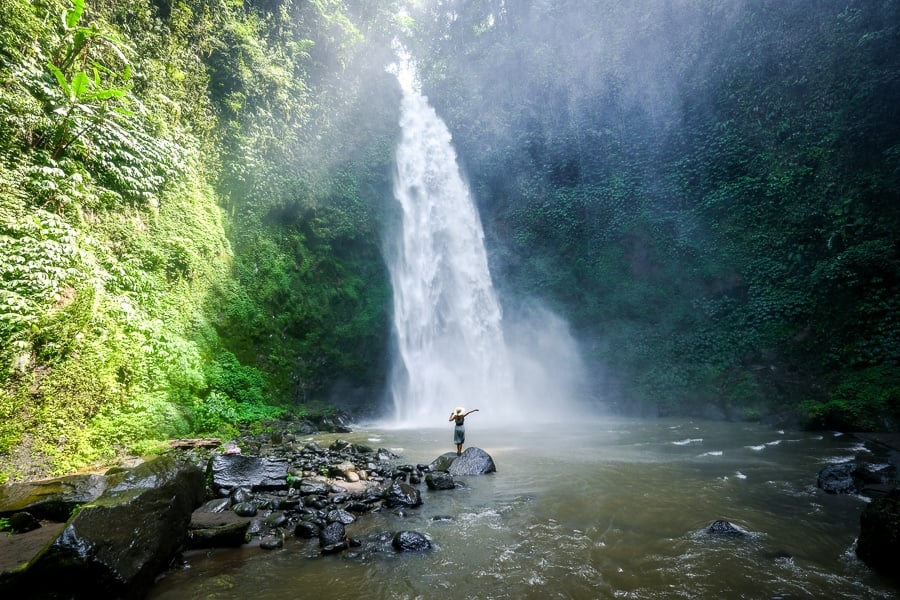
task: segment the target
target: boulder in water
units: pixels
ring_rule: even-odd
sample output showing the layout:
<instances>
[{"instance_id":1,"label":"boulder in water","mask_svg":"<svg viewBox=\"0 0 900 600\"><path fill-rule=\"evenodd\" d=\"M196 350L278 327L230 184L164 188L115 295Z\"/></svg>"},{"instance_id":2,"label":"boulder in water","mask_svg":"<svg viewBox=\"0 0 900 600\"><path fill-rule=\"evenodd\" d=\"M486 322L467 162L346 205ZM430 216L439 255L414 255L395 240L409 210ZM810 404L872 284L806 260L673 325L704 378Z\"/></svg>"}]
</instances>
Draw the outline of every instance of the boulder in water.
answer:
<instances>
[{"instance_id":1,"label":"boulder in water","mask_svg":"<svg viewBox=\"0 0 900 600\"><path fill-rule=\"evenodd\" d=\"M391 544L396 551L403 552L420 552L428 550L432 547L431 542L428 537L421 533L414 531L400 531L393 536Z\"/></svg>"},{"instance_id":2,"label":"boulder in water","mask_svg":"<svg viewBox=\"0 0 900 600\"><path fill-rule=\"evenodd\" d=\"M402 481L396 481L386 489L384 493L384 500L389 507L403 506L414 507L422 504L421 494L418 489Z\"/></svg>"},{"instance_id":3,"label":"boulder in water","mask_svg":"<svg viewBox=\"0 0 900 600\"><path fill-rule=\"evenodd\" d=\"M746 535L746 532L738 528L725 519L718 519L706 528L706 532L712 535L740 537Z\"/></svg>"},{"instance_id":4,"label":"boulder in water","mask_svg":"<svg viewBox=\"0 0 900 600\"><path fill-rule=\"evenodd\" d=\"M894 488L885 496L874 500L866 506L860 517L860 532L857 544L856 553L866 564L885 575L900 579L900 574L897 570L897 558L900 554L900 488Z\"/></svg>"},{"instance_id":5,"label":"boulder in water","mask_svg":"<svg viewBox=\"0 0 900 600\"><path fill-rule=\"evenodd\" d=\"M487 474L497 471L492 457L488 453L481 449L476 447L469 447L459 456L454 460L447 470L447 472L454 476L470 476Z\"/></svg>"},{"instance_id":6,"label":"boulder in water","mask_svg":"<svg viewBox=\"0 0 900 600\"><path fill-rule=\"evenodd\" d=\"M438 471L439 472L428 473L425 478L425 481L428 488L432 490L446 490L455 489L455 482L452 475L446 472Z\"/></svg>"},{"instance_id":7,"label":"boulder in water","mask_svg":"<svg viewBox=\"0 0 900 600\"><path fill-rule=\"evenodd\" d=\"M857 466L854 462L845 462L843 463L836 463L828 465L819 471L817 478L817 486L827 493L838 494L859 493L861 486L855 475Z\"/></svg>"},{"instance_id":8,"label":"boulder in water","mask_svg":"<svg viewBox=\"0 0 900 600\"><path fill-rule=\"evenodd\" d=\"M325 548L336 545L343 541L346 535L345 526L339 522L333 522L324 527L319 534L319 539L320 547L324 549Z\"/></svg>"}]
</instances>

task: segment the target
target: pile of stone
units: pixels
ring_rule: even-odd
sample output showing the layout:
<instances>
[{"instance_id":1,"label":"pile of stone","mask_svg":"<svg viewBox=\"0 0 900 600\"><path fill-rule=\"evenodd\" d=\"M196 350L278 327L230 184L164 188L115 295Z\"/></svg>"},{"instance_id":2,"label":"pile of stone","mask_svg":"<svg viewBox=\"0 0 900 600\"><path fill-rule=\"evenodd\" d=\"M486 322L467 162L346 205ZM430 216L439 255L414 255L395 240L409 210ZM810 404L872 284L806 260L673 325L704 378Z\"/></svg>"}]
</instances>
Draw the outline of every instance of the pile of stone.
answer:
<instances>
[{"instance_id":1,"label":"pile of stone","mask_svg":"<svg viewBox=\"0 0 900 600\"><path fill-rule=\"evenodd\" d=\"M399 457L384 448L374 448L337 439L326 448L308 440L310 434L295 422L271 425L265 433L248 434L212 450L209 444L180 444L168 455L102 474L78 475L39 482L14 484L0 487L0 518L9 535L0 535L0 597L82 598L143 596L157 576L185 550L253 544L263 549L281 548L289 537L310 539L320 554L357 553L365 542L352 536L352 524L368 513L384 510L400 511L422 505L421 485L434 490L453 490L459 485L454 477L494 472L492 457L478 448L468 448L461 457L447 453L428 465L395 465ZM376 534L369 542L401 552L429 550L432 544L426 535L411 530Z\"/></svg>"}]
</instances>

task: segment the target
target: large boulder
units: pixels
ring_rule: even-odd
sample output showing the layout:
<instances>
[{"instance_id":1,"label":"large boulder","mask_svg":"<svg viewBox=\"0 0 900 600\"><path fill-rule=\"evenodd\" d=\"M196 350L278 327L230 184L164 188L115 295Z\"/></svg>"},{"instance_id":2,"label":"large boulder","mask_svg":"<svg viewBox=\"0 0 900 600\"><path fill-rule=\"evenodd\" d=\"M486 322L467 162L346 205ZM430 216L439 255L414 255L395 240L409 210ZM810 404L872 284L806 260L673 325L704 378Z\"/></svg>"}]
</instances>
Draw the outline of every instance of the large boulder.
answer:
<instances>
[{"instance_id":1,"label":"large boulder","mask_svg":"<svg viewBox=\"0 0 900 600\"><path fill-rule=\"evenodd\" d=\"M860 533L858 539L856 553L869 566L885 575L900 579L900 573L897 569L897 558L900 554L900 488L894 488L885 496L874 500L866 506L860 517Z\"/></svg>"},{"instance_id":2,"label":"large boulder","mask_svg":"<svg viewBox=\"0 0 900 600\"><path fill-rule=\"evenodd\" d=\"M35 482L9 484L0 487L0 516L5 516L22 511L26 511L38 518L61 522L67 521L75 507L97 500L107 487L107 478L97 474L81 474Z\"/></svg>"},{"instance_id":3,"label":"large boulder","mask_svg":"<svg viewBox=\"0 0 900 600\"><path fill-rule=\"evenodd\" d=\"M446 472L439 471L431 473L428 473L425 479L427 487L432 490L448 490L455 489L456 485L452 475Z\"/></svg>"},{"instance_id":4,"label":"large boulder","mask_svg":"<svg viewBox=\"0 0 900 600\"><path fill-rule=\"evenodd\" d=\"M248 456L237 454L231 455L217 455L210 460L208 471L213 487L217 489L230 489L236 487L248 487L254 491L288 489L288 463L287 459Z\"/></svg>"},{"instance_id":5,"label":"large boulder","mask_svg":"<svg viewBox=\"0 0 900 600\"><path fill-rule=\"evenodd\" d=\"M855 476L857 465L853 462L840 463L830 464L819 471L817 478L817 486L827 493L838 494L858 493L860 491L862 484L861 480Z\"/></svg>"},{"instance_id":6,"label":"large boulder","mask_svg":"<svg viewBox=\"0 0 900 600\"><path fill-rule=\"evenodd\" d=\"M421 494L418 489L409 484L398 480L393 482L382 494L386 504L390 507L404 506L411 507L415 507L422 504Z\"/></svg>"},{"instance_id":7,"label":"large boulder","mask_svg":"<svg viewBox=\"0 0 900 600\"><path fill-rule=\"evenodd\" d=\"M192 510L202 502L204 491L204 477L202 471L191 465L178 465L171 458L163 457L142 464L120 478L114 490L108 490L97 500L80 508L65 526L61 533L23 568L19 569L0 580L0 596L57 598L138 597L144 593L158 573L162 571L183 544Z\"/></svg>"},{"instance_id":8,"label":"large boulder","mask_svg":"<svg viewBox=\"0 0 900 600\"><path fill-rule=\"evenodd\" d=\"M250 518L242 517L230 510L211 512L202 507L193 512L189 526L186 544L188 548L195 549L221 547L233 547L242 545L248 541L248 529L251 522Z\"/></svg>"},{"instance_id":9,"label":"large boulder","mask_svg":"<svg viewBox=\"0 0 900 600\"><path fill-rule=\"evenodd\" d=\"M850 461L839 463L832 463L820 470L817 477L817 484L824 492L836 494L858 494L873 495L873 492L878 492L880 488L887 489L896 476L896 469L893 465L886 463L874 463L859 461Z\"/></svg>"},{"instance_id":10,"label":"large boulder","mask_svg":"<svg viewBox=\"0 0 900 600\"><path fill-rule=\"evenodd\" d=\"M463 451L461 455L454 460L447 470L447 472L454 476L468 476L488 474L497 471L492 457L488 453L481 449L476 447L470 447Z\"/></svg>"}]
</instances>

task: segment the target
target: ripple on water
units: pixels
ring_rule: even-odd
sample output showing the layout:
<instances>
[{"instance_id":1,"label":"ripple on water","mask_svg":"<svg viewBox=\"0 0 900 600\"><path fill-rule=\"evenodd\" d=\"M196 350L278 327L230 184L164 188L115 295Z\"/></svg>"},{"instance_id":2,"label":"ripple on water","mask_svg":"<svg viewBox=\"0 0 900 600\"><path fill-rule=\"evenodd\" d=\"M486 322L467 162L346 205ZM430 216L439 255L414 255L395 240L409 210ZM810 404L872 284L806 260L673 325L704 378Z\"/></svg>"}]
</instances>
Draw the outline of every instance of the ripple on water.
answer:
<instances>
[{"instance_id":1,"label":"ripple on water","mask_svg":"<svg viewBox=\"0 0 900 600\"><path fill-rule=\"evenodd\" d=\"M698 444L703 442L703 438L689 438L681 440L670 442L674 445L682 446L687 445L694 444Z\"/></svg>"}]
</instances>

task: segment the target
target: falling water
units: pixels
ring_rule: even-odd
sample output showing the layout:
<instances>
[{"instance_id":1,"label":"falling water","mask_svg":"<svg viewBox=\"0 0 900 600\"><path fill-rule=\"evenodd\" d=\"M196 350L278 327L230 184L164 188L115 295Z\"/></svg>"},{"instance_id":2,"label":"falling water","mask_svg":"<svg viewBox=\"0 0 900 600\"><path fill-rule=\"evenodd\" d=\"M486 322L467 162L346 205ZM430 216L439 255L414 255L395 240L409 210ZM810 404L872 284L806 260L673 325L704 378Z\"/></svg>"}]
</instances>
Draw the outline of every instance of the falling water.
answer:
<instances>
[{"instance_id":1,"label":"falling water","mask_svg":"<svg viewBox=\"0 0 900 600\"><path fill-rule=\"evenodd\" d=\"M394 195L402 210L401 227L390 264L394 296L394 321L397 351L392 377L392 392L397 423L406 426L433 424L456 406L480 409L479 419L486 423L513 415L513 376L502 327L502 313L490 275L480 219L460 171L448 128L416 87L414 74L408 62L396 72L404 91L400 122L402 138L397 149Z\"/></svg>"}]
</instances>

